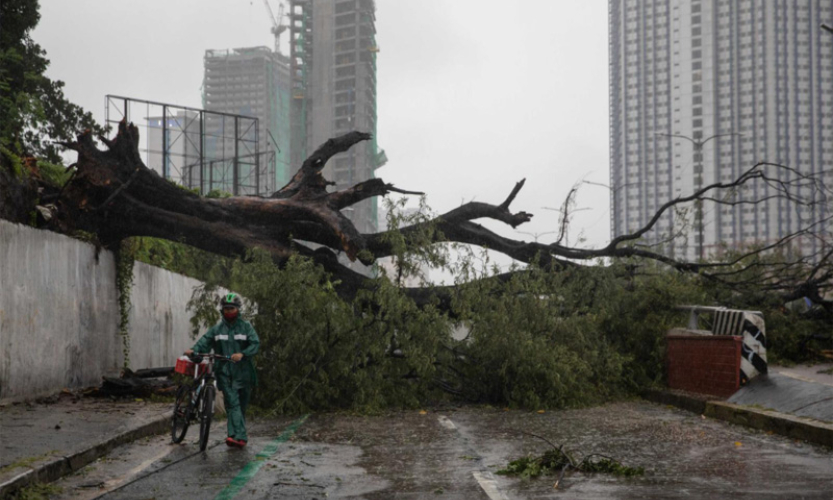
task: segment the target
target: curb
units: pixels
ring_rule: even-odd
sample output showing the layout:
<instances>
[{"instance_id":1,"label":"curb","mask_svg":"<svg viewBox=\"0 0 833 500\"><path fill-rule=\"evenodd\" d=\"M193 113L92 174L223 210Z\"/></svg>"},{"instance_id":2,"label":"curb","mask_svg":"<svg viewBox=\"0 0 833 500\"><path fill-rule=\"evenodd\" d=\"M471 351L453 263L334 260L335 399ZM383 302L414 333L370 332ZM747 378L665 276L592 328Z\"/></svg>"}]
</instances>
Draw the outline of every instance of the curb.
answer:
<instances>
[{"instance_id":1,"label":"curb","mask_svg":"<svg viewBox=\"0 0 833 500\"><path fill-rule=\"evenodd\" d=\"M783 413L772 410L765 410L719 401L710 400L705 396L688 393L682 391L647 389L641 394L644 399L661 404L671 405L709 417L744 426L778 434L783 436L833 448L833 424Z\"/></svg>"},{"instance_id":2,"label":"curb","mask_svg":"<svg viewBox=\"0 0 833 500\"><path fill-rule=\"evenodd\" d=\"M66 475L76 471L110 452L115 447L146 437L159 434L168 430L172 413L168 411L162 415L138 427L127 430L102 442L93 445L89 448L67 456L53 458L40 464L0 484L0 498L5 498L26 485L36 482L52 482Z\"/></svg>"}]
</instances>

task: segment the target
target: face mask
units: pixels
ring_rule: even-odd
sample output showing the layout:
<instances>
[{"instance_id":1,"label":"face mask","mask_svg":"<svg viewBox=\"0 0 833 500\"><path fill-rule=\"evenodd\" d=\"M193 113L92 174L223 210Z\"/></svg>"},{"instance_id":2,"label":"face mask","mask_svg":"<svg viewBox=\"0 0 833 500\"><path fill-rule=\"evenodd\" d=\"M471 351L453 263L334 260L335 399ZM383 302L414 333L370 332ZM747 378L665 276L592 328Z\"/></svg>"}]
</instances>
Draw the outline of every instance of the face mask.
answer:
<instances>
[{"instance_id":1,"label":"face mask","mask_svg":"<svg viewBox=\"0 0 833 500\"><path fill-rule=\"evenodd\" d=\"M223 309L222 313L224 318L228 321L232 321L236 320L239 314L239 310L235 308L231 309Z\"/></svg>"}]
</instances>

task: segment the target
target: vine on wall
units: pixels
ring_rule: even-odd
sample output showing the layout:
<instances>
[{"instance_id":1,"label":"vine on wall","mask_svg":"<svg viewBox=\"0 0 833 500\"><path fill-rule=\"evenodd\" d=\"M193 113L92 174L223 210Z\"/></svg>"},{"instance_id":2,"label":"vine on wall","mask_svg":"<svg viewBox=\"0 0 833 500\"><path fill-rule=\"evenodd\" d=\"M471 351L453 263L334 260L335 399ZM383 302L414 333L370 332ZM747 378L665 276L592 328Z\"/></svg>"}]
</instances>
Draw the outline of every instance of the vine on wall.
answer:
<instances>
[{"instance_id":1,"label":"vine on wall","mask_svg":"<svg viewBox=\"0 0 833 500\"><path fill-rule=\"evenodd\" d=\"M123 350L123 368L129 368L130 343L129 330L129 316L132 308L131 297L133 282L133 270L135 250L136 245L134 241L130 239L122 240L122 241L116 253L116 283L118 291L119 311L119 334L122 338Z\"/></svg>"}]
</instances>

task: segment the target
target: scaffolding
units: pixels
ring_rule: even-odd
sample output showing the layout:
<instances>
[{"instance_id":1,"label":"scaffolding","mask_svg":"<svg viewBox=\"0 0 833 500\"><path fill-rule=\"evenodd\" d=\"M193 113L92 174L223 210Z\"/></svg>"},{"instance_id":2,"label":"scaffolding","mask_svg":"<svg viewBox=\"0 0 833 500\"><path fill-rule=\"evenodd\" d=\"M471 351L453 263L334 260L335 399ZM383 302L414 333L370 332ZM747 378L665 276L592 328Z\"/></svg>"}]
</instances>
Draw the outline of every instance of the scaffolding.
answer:
<instances>
[{"instance_id":1,"label":"scaffolding","mask_svg":"<svg viewBox=\"0 0 833 500\"><path fill-rule=\"evenodd\" d=\"M226 192L235 195L267 196L275 191L275 152L271 150L261 151L259 147L259 124L257 118L107 94L105 101L105 125L113 127L123 120L131 122L139 128L142 141L139 146L139 154L145 165L164 178L205 195L213 191Z\"/></svg>"}]
</instances>

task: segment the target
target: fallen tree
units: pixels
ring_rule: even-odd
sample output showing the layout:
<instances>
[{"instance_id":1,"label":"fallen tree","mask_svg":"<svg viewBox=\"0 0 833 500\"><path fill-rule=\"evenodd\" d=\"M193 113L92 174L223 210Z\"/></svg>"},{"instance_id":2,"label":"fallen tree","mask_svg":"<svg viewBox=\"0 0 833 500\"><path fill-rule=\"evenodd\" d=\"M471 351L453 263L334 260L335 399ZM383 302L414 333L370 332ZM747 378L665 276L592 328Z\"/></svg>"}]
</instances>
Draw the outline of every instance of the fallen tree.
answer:
<instances>
[{"instance_id":1,"label":"fallen tree","mask_svg":"<svg viewBox=\"0 0 833 500\"><path fill-rule=\"evenodd\" d=\"M733 253L709 262L693 262L667 256L644 241L663 214L700 199L731 200L719 193L752 182L773 182L781 195L799 203L816 203L828 193L814 178L796 175L787 184L767 172L772 169L795 173L786 166L757 164L732 182L707 186L692 195L668 201L644 227L599 249L571 247L560 237L552 244L520 241L499 235L476 221L487 218L518 228L533 216L510 208L524 182L518 182L500 204L470 202L439 216L420 215L415 222L375 234L361 234L340 211L361 200L390 193L412 193L375 179L332 193L321 173L327 159L370 137L357 131L324 143L303 165L288 184L269 197L203 198L158 176L140 162L137 128L122 122L116 136L99 149L88 131L66 146L79 153L68 181L57 187L41 180L36 212L40 225L69 234L83 231L104 247L121 250L123 241L152 236L231 258L225 281L211 282L193 300L197 330L217 320L215 287L222 285L240 291L255 307L245 307L263 341L263 362L258 368L262 384L256 396L260 405L282 411L353 407L373 410L391 405L412 407L444 397L524 407L568 407L602 401L663 378L662 339L667 328L682 324L674 307L681 303L706 303L767 310L768 327L804 335L830 323L830 254L804 255L787 251L801 238L826 237L817 227L803 228L773 245ZM416 252L438 263L444 257L431 251L462 243L472 253L455 272L456 283L444 286L402 287L400 280L360 275L338 260L338 253L365 264L393 255L403 269ZM777 308L793 297L816 297L815 323L798 325L796 316L779 315ZM477 246L508 255L521 264L507 272L492 272L487 265L477 269ZM767 330L776 350L788 350L800 340ZM566 233L574 190L564 204L561 235ZM817 194L813 199L795 198L796 184ZM454 325L464 328L464 339L450 335Z\"/></svg>"},{"instance_id":2,"label":"fallen tree","mask_svg":"<svg viewBox=\"0 0 833 500\"><path fill-rule=\"evenodd\" d=\"M391 193L415 194L374 179L333 193L321 173L329 158L371 137L357 131L326 142L302 164L290 183L269 197L204 198L164 180L141 163L137 128L125 122L100 150L93 138L102 134L90 115L64 100L60 84L44 77L47 60L29 36L37 21L37 1L0 1L0 11L22 13L6 33L13 44L0 59L10 71L0 72L0 115L0 217L81 237L118 252L116 275L125 361L129 358L129 294L134 256L162 265L186 260L189 266L173 263L175 271L196 271L207 284L192 301L196 328L218 320L215 291L219 285L239 291L250 301L244 309L264 341L257 365L262 384L255 395L260 405L282 411L343 407L378 409L393 405L411 407L446 397L524 407L567 407L602 401L662 379L665 328L681 325L674 307L681 303L715 304L765 310L772 355L788 352L815 332L830 333L833 320L831 289L830 192L818 175L803 175L788 166L758 163L731 181L708 185L689 195L668 201L641 227L596 249L568 245L566 236L578 187L564 201L557 239L551 244L521 241L498 234L479 223L486 218L515 229L530 221L533 214L510 209L524 182L505 187L509 196L495 204L471 202L437 216L421 214L389 231L361 235L341 211L362 200ZM766 201L736 195L757 184L793 206L819 208L822 220L800 228L771 244L724 253L707 262L669 256L662 248L681 234L657 234L658 221L703 201L752 208ZM403 278L417 271L419 259L453 270L454 285L405 287ZM341 255L368 265L390 255L396 263L393 279L363 276L342 263ZM520 264L504 273L491 268L478 248L505 254ZM814 300L814 308L797 316L782 306L801 296ZM58 143L77 151L77 162L65 170L59 167ZM814 255L795 250L810 240L822 241ZM454 265L447 259L455 245L462 258ZM222 272L201 274L208 267Z\"/></svg>"},{"instance_id":3,"label":"fallen tree","mask_svg":"<svg viewBox=\"0 0 833 500\"><path fill-rule=\"evenodd\" d=\"M98 149L89 130L74 142L62 144L78 153L71 180L59 192L43 195L41 205L52 204L56 207L48 226L65 233L82 230L95 234L102 245L113 249L123 238L146 236L181 242L222 256L239 257L254 247L267 251L279 265L295 254L306 255L325 268L339 284L340 296L351 299L362 288L365 277L337 261L338 252L367 265L395 253L393 233L409 242L417 234L430 239L421 244L460 243L483 247L506 255L521 263L561 269L602 258L634 259L634 272L639 272L640 262L654 262L681 272L692 273L719 285L777 293L784 302L807 296L833 317L833 303L827 295L831 288L833 245L829 240L830 216L809 226L801 228L768 245L729 254L707 262L672 257L644 243L644 237L672 210L702 200L728 205L741 203L755 205L766 200L737 201L723 194L755 182L766 183L774 194L798 205L829 206L831 191L818 179L782 165L758 163L730 182L710 184L691 194L667 201L641 229L618 237L599 249L573 247L561 244L570 216L570 198L565 201L559 240L550 244L521 241L502 236L473 221L488 218L515 228L531 220L533 214L509 209L525 181L518 182L501 204L470 202L437 217L409 226L373 234L361 234L341 211L364 199L391 193L422 194L397 188L376 178L340 191L327 191L331 183L321 175L325 164L333 156L371 137L368 133L352 132L325 142L303 164L288 184L267 198L243 197L212 199L199 196L164 179L143 165L138 150L138 128L123 121L114 139L100 138L107 149ZM447 305L452 288L407 289L411 297L423 304L438 297ZM826 240L821 251L811 256L789 250L811 237ZM765 257L781 251L778 260ZM678 235L665 235L665 244ZM315 243L316 250L300 242Z\"/></svg>"}]
</instances>

